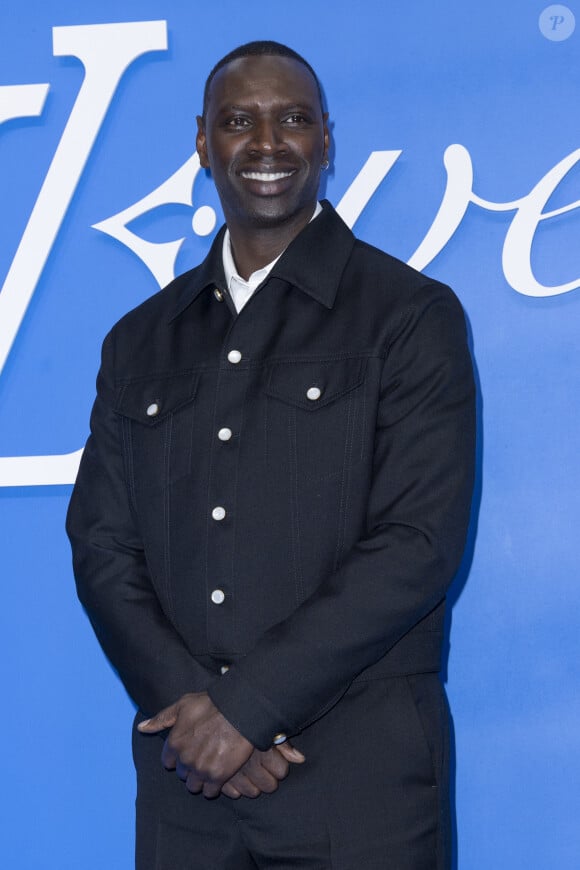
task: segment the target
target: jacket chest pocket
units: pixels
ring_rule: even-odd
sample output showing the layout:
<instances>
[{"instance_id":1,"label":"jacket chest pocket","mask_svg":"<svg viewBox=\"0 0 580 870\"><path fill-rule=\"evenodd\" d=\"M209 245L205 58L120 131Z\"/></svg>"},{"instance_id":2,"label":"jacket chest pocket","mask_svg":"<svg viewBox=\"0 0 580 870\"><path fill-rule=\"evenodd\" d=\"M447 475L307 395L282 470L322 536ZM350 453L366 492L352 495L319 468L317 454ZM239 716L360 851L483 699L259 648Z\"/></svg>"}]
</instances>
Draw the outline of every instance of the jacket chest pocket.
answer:
<instances>
[{"instance_id":1,"label":"jacket chest pocket","mask_svg":"<svg viewBox=\"0 0 580 870\"><path fill-rule=\"evenodd\" d=\"M277 458L295 467L300 479L307 482L338 474L361 457L364 443L364 387L366 360L348 358L347 360L300 363L281 363L273 365L266 370L264 391L269 398L267 413L268 452L270 460Z\"/></svg>"},{"instance_id":2,"label":"jacket chest pocket","mask_svg":"<svg viewBox=\"0 0 580 870\"><path fill-rule=\"evenodd\" d=\"M160 377L133 380L118 389L115 411L123 418L123 438L129 474L134 486L149 488L162 488L191 473L192 465L192 446L195 415L195 400L199 378L198 373L191 372Z\"/></svg>"}]
</instances>

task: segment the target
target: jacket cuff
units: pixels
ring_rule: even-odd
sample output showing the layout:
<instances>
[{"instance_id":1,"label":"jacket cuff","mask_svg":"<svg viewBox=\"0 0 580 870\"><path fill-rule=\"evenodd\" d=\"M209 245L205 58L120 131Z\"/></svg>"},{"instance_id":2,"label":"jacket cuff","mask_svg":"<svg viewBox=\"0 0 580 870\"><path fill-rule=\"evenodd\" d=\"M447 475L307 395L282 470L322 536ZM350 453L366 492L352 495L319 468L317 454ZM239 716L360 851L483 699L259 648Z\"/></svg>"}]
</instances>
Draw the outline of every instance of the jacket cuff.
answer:
<instances>
[{"instance_id":1,"label":"jacket cuff","mask_svg":"<svg viewBox=\"0 0 580 870\"><path fill-rule=\"evenodd\" d=\"M284 721L283 715L271 705L267 698L260 694L232 667L229 671L211 684L207 691L212 701L226 719L255 747L262 751L268 750L276 742L283 742L289 732L289 723Z\"/></svg>"}]
</instances>

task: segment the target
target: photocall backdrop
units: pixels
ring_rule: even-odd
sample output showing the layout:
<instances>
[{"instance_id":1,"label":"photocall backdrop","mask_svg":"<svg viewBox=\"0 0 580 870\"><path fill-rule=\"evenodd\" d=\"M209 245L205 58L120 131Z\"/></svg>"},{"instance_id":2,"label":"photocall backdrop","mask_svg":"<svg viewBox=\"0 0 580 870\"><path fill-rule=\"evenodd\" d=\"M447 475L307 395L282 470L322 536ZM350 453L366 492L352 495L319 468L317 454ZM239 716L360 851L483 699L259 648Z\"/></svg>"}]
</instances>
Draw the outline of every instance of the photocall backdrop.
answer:
<instances>
[{"instance_id":1,"label":"photocall backdrop","mask_svg":"<svg viewBox=\"0 0 580 870\"><path fill-rule=\"evenodd\" d=\"M131 704L100 650L74 594L69 548L63 530L66 507L87 431L102 338L118 317L203 257L222 220L217 195L194 153L195 120L206 75L216 60L237 44L256 38L273 38L288 43L312 62L324 83L335 143L324 192L359 236L455 287L468 316L479 385L479 473L468 551L451 596L452 624L446 678L455 724L458 864L461 870L571 870L580 866L579 538L580 204L580 4L551 6L530 0L362 2L272 4L224 2L25 0L2 5L0 16L0 548L3 723L1 866L15 870L125 870L132 866L134 782L130 753Z\"/></svg>"}]
</instances>

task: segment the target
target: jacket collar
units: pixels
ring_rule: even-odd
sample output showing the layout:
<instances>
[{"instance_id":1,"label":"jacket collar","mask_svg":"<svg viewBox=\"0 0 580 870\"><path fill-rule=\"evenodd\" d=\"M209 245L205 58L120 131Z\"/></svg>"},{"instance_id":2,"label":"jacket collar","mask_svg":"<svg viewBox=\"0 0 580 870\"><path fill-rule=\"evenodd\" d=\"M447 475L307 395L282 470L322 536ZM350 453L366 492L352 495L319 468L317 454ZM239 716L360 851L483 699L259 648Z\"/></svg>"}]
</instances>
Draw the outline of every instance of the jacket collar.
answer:
<instances>
[{"instance_id":1,"label":"jacket collar","mask_svg":"<svg viewBox=\"0 0 580 870\"><path fill-rule=\"evenodd\" d=\"M275 265L266 280L278 278L290 283L329 309L333 307L340 280L353 248L355 239L353 234L327 200L322 200L322 214L306 226L290 244ZM222 254L223 237L225 233L225 224L214 240L206 258L199 266L182 277L182 287L176 304L170 314L170 321L179 316L207 287L224 289L225 285Z\"/></svg>"}]
</instances>

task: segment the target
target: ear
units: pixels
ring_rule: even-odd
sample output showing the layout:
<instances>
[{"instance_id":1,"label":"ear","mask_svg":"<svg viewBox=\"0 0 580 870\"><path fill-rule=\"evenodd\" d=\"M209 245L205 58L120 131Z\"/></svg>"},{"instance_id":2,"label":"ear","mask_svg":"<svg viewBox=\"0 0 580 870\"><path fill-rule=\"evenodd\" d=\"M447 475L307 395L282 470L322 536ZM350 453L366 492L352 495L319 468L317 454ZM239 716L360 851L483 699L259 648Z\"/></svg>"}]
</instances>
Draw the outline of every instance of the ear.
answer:
<instances>
[{"instance_id":1,"label":"ear","mask_svg":"<svg viewBox=\"0 0 580 870\"><path fill-rule=\"evenodd\" d=\"M329 156L330 142L330 136L328 126L328 111L323 114L323 135L324 145L323 160L328 160Z\"/></svg>"},{"instance_id":2,"label":"ear","mask_svg":"<svg viewBox=\"0 0 580 870\"><path fill-rule=\"evenodd\" d=\"M204 121L202 116L197 116L197 125L196 148L199 156L201 168L209 169L209 162L207 152L207 144Z\"/></svg>"}]
</instances>

